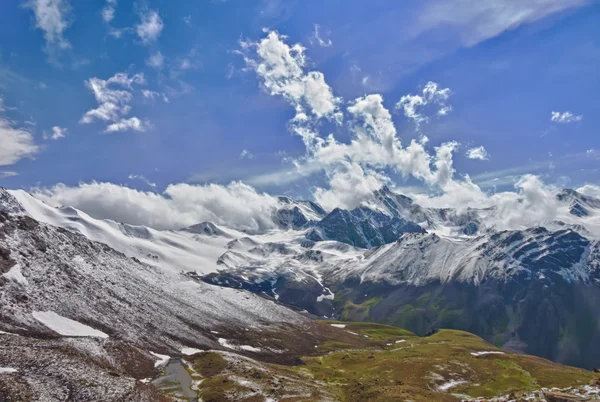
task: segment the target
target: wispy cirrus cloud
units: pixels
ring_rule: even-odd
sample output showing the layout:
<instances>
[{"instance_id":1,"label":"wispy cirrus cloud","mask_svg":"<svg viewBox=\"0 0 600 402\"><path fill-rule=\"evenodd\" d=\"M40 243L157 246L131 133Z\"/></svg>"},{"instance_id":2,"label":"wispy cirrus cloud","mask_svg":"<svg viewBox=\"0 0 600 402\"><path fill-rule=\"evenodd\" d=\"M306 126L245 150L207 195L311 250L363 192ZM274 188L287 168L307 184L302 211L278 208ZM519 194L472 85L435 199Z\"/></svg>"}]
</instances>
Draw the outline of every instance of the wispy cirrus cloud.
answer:
<instances>
[{"instance_id":1,"label":"wispy cirrus cloud","mask_svg":"<svg viewBox=\"0 0 600 402\"><path fill-rule=\"evenodd\" d=\"M106 0L105 6L103 7L102 12L102 17L104 21L104 22L109 23L114 19L116 10L117 0Z\"/></svg>"},{"instance_id":2,"label":"wispy cirrus cloud","mask_svg":"<svg viewBox=\"0 0 600 402\"><path fill-rule=\"evenodd\" d=\"M321 31L321 27L319 24L315 24L314 27L313 33L311 38L311 42L317 44L322 47L331 47L333 44L330 38L324 39Z\"/></svg>"},{"instance_id":3,"label":"wispy cirrus cloud","mask_svg":"<svg viewBox=\"0 0 600 402\"><path fill-rule=\"evenodd\" d=\"M70 43L64 36L65 31L69 28L73 21L71 14L71 7L68 0L31 0L24 4L33 11L35 18L37 28L43 31L47 50L51 51L56 48L61 49L66 49L71 47Z\"/></svg>"}]
</instances>

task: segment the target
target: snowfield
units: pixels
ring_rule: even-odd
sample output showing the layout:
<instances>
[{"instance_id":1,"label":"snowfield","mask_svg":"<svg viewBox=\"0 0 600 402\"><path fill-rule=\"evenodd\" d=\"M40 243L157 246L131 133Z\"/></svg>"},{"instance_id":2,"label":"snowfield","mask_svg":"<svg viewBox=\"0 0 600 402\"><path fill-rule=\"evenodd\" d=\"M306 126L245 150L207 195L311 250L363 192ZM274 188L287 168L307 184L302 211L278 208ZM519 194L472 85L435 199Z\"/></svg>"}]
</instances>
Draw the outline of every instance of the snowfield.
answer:
<instances>
[{"instance_id":1,"label":"snowfield","mask_svg":"<svg viewBox=\"0 0 600 402\"><path fill-rule=\"evenodd\" d=\"M90 337L108 338L108 335L100 331L65 317L63 317L52 311L48 311L44 312L40 311L33 311L32 316L37 320L52 330L63 336Z\"/></svg>"}]
</instances>

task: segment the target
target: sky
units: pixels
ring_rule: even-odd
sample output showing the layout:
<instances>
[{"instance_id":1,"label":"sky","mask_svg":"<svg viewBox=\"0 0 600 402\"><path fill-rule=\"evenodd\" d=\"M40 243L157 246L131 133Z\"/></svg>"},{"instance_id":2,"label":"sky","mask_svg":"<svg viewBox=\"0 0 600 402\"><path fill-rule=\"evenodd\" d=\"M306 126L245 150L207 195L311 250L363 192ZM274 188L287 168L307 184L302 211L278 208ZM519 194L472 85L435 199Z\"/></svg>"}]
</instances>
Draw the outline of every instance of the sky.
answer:
<instances>
[{"instance_id":1,"label":"sky","mask_svg":"<svg viewBox=\"0 0 600 402\"><path fill-rule=\"evenodd\" d=\"M314 0L199 0L186 2L105 0L17 0L0 4L0 187L28 190L57 205L74 205L97 217L168 228L227 214L243 217L233 225L252 226L263 224L259 217L277 194L315 200L327 208L354 208L384 184L433 206L482 206L498 200L499 194L523 194L529 190L571 187L593 195L600 195L600 114L598 110L600 91L600 2L595 0L411 0L402 1Z\"/></svg>"}]
</instances>

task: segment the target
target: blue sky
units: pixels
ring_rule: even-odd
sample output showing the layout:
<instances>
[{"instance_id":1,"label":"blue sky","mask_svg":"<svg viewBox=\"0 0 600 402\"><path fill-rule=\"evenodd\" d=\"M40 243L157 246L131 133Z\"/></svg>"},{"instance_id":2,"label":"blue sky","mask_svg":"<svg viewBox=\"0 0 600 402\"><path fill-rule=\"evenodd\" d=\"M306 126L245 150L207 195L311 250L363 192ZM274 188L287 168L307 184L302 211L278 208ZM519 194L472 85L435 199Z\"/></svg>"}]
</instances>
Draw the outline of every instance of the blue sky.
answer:
<instances>
[{"instance_id":1,"label":"blue sky","mask_svg":"<svg viewBox=\"0 0 600 402\"><path fill-rule=\"evenodd\" d=\"M207 183L227 186L231 181L241 181L261 192L315 198L330 206L352 206L343 180L366 190L388 183L409 191L448 193L453 191L433 175L440 170L436 148L453 141L451 161L455 183L463 183L466 174L485 194L513 188L523 174L535 174L543 184L572 187L600 184L599 96L600 92L600 2L582 0L463 0L389 1L199 0L194 2L102 0L35 0L4 2L0 7L0 136L0 185L10 188L36 188L55 193L57 183L73 189L95 182L162 194L169 184L185 183L206 188ZM349 152L327 162L315 151L323 145L298 134L293 120L301 108L311 121L302 123L322 139L331 133L340 144L348 144L370 116L347 111L359 98L379 94L383 100L370 98L361 114L376 104L388 110L402 148L415 139L430 157L431 171L415 175L414 164L375 161ZM259 53L272 33L272 46L302 44L301 73L286 84L301 82L311 72L323 73L325 90L295 99L289 87L273 90L270 73L259 70L271 62ZM331 94L335 108L319 115L311 97ZM405 105L420 96L421 102L412 118L406 108L394 106L405 96ZM99 110L107 98L119 97L111 116ZM96 100L91 85L103 85L103 100ZM437 85L429 100L424 92L430 82ZM276 85L292 76L277 76ZM340 122L334 114L344 113Z\"/></svg>"}]
</instances>

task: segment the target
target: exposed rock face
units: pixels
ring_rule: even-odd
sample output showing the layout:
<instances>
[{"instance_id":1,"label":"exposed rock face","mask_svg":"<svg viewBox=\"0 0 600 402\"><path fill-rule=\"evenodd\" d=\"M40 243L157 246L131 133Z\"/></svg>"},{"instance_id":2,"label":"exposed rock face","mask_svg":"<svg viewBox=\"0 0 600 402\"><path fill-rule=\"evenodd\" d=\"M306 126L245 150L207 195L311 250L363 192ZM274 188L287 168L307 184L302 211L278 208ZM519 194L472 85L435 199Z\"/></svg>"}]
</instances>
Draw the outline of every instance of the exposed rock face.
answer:
<instances>
[{"instance_id":1,"label":"exposed rock face","mask_svg":"<svg viewBox=\"0 0 600 402\"><path fill-rule=\"evenodd\" d=\"M333 240L363 248L371 248L396 241L403 233L425 233L424 229L417 224L399 217L388 215L365 207L361 207L351 211L335 209L318 223L312 231L307 234L307 238L314 241Z\"/></svg>"}]
</instances>

